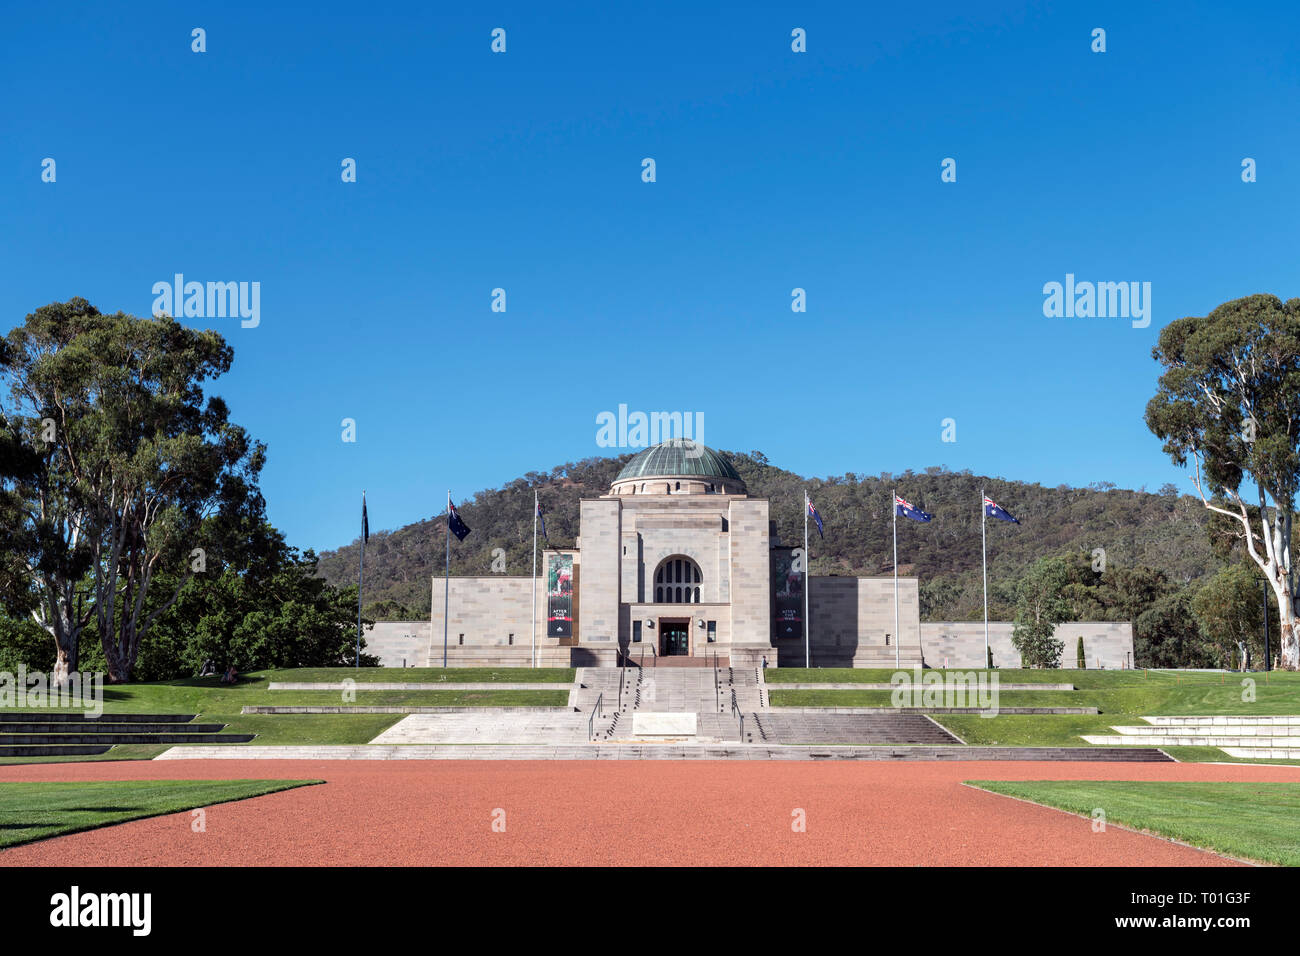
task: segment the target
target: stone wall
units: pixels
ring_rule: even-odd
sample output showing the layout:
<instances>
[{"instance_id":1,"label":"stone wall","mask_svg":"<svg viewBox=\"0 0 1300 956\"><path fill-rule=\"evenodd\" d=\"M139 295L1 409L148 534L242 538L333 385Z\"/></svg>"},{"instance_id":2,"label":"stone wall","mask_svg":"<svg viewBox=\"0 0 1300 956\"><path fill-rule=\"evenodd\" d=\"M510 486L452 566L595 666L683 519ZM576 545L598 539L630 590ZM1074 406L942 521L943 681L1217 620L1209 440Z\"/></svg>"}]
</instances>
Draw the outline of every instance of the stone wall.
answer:
<instances>
[{"instance_id":1,"label":"stone wall","mask_svg":"<svg viewBox=\"0 0 1300 956\"><path fill-rule=\"evenodd\" d=\"M1057 626L1054 637L1063 642L1061 666L1065 668L1076 668L1076 652L1078 637L1083 636L1087 668L1119 669L1132 666L1133 640L1132 627L1129 622L1067 622ZM985 666L983 621L971 622L933 622L920 624L927 665L942 668L946 659L951 667L976 668ZM993 652L994 666L1001 668L1018 668L1021 663L1020 655L1011 644L1012 624L1008 622L989 622L989 646Z\"/></svg>"},{"instance_id":2,"label":"stone wall","mask_svg":"<svg viewBox=\"0 0 1300 956\"><path fill-rule=\"evenodd\" d=\"M529 598L534 584L531 576L486 575L450 578L451 615L446 628L449 666L453 655L466 660L473 656L475 663L459 666L477 666L518 662L518 666L529 666L534 612ZM423 665L442 666L444 583L441 577L432 580L432 620L422 626L425 640ZM537 601L536 620L539 663L544 649L559 649L559 639L546 637L544 578L540 572L536 584ZM568 666L567 647L563 653L564 666Z\"/></svg>"},{"instance_id":3,"label":"stone wall","mask_svg":"<svg viewBox=\"0 0 1300 956\"><path fill-rule=\"evenodd\" d=\"M577 545L580 551L580 569L578 575L578 617L576 633L580 643L607 643L612 647L617 647L620 621L620 555L623 542L620 530L620 503L615 498L580 501L581 535Z\"/></svg>"},{"instance_id":4,"label":"stone wall","mask_svg":"<svg viewBox=\"0 0 1300 956\"><path fill-rule=\"evenodd\" d=\"M735 499L730 503L727 536L730 558L731 645L771 646L772 620L770 554L769 539L769 508L767 499Z\"/></svg>"},{"instance_id":5,"label":"stone wall","mask_svg":"<svg viewBox=\"0 0 1300 956\"><path fill-rule=\"evenodd\" d=\"M900 577L898 581L898 631L902 637L898 648L894 612L894 577L814 576L810 579L809 603L811 667L893 667L896 659L903 666L910 667L921 663L918 581L914 578ZM778 640L781 666L803 666L805 658L804 642L800 639Z\"/></svg>"},{"instance_id":6,"label":"stone wall","mask_svg":"<svg viewBox=\"0 0 1300 956\"><path fill-rule=\"evenodd\" d=\"M382 667L405 667L425 666L429 643L430 625L427 621L381 621L366 629L363 635L366 645L362 653L378 656Z\"/></svg>"}]
</instances>

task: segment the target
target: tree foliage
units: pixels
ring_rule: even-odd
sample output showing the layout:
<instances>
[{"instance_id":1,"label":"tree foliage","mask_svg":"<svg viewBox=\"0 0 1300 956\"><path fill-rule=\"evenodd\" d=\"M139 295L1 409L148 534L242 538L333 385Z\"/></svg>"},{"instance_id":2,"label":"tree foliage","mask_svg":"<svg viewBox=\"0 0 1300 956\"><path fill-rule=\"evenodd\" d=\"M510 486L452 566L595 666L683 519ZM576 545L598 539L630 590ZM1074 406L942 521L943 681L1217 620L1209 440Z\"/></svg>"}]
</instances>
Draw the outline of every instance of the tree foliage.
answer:
<instances>
[{"instance_id":1,"label":"tree foliage","mask_svg":"<svg viewBox=\"0 0 1300 956\"><path fill-rule=\"evenodd\" d=\"M1072 608L1064 593L1071 579L1070 561L1064 557L1043 558L1034 564L1022 578L1017 589L1017 604L1011 640L1013 645L1020 654L1024 667L1060 667L1063 642L1054 637L1056 626L1071 618Z\"/></svg>"},{"instance_id":2,"label":"tree foliage","mask_svg":"<svg viewBox=\"0 0 1300 956\"><path fill-rule=\"evenodd\" d=\"M39 308L7 336L0 366L0 417L9 441L16 442L20 467L3 480L5 531L12 543L10 566L27 584L26 602L33 618L77 668L82 634L92 626L99 638L111 680L128 680L145 635L177 598L198 566L240 546L224 532L264 509L256 484L265 450L230 420L224 401L204 395L203 384L229 370L233 352L217 332L186 329L170 317L138 318L120 312L107 316L80 298ZM153 600L155 583L166 578L168 590L162 601Z\"/></svg>"},{"instance_id":3,"label":"tree foliage","mask_svg":"<svg viewBox=\"0 0 1300 956\"><path fill-rule=\"evenodd\" d=\"M1278 604L1281 662L1286 669L1300 669L1300 646L1295 629L1295 602L1300 585L1291 572L1292 515L1300 482L1300 298L1284 302L1272 295L1254 295L1224 303L1203 317L1184 317L1163 328L1153 355L1165 369L1146 411L1146 422L1176 464L1191 466L1204 507L1227 520L1217 525L1237 538L1273 589Z\"/></svg>"}]
</instances>

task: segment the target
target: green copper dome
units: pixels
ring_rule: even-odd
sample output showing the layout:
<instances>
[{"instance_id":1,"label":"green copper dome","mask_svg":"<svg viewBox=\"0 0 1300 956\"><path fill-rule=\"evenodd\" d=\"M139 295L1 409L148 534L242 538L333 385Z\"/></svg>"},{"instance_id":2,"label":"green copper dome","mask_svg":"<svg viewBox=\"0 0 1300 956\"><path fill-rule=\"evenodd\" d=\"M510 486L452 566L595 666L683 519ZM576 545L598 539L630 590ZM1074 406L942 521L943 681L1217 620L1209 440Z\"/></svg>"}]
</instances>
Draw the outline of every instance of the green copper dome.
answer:
<instances>
[{"instance_id":1,"label":"green copper dome","mask_svg":"<svg viewBox=\"0 0 1300 956\"><path fill-rule=\"evenodd\" d=\"M733 466L717 451L690 440L678 438L669 440L645 449L634 456L620 472L616 481L655 477L694 476L723 478L743 483L742 479Z\"/></svg>"}]
</instances>

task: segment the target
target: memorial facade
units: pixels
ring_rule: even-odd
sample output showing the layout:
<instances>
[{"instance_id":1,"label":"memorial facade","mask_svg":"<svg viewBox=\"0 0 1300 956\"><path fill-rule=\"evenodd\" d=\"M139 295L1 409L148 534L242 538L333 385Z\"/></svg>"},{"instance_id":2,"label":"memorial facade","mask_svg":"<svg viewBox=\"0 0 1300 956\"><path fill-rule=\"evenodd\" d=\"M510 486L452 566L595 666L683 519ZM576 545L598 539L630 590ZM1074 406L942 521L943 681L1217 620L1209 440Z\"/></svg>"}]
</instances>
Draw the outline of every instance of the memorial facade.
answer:
<instances>
[{"instance_id":1,"label":"memorial facade","mask_svg":"<svg viewBox=\"0 0 1300 956\"><path fill-rule=\"evenodd\" d=\"M984 666L983 623L920 623L918 580L900 576L896 627L894 577L804 576L799 549L776 539L767 500L749 495L745 483L724 455L688 439L673 439L642 450L627 463L604 496L580 502L580 531L574 549L543 549L537 578L496 574L452 577L446 587L441 575L431 582L432 610L429 622L380 622L368 636L368 644L387 666L442 665L444 622L449 666L616 666L622 653L637 659L723 657L735 666L803 666L805 657L803 587L808 584L809 649L812 666ZM1058 638L1066 641L1065 666L1075 666L1076 635L1084 637L1088 666L1131 667L1132 633L1128 623L1073 622L1058 627ZM1016 667L1020 660L1009 642L1010 624L996 621L989 629L997 666Z\"/></svg>"}]
</instances>

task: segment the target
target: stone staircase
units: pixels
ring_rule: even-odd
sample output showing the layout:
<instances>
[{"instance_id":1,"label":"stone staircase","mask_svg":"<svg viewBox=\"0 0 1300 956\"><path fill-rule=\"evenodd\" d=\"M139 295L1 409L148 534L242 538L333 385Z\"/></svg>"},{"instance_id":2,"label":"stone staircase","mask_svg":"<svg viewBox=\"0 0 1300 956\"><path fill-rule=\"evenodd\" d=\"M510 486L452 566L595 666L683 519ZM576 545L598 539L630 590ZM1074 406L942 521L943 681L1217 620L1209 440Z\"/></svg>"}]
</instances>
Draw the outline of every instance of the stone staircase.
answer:
<instances>
[{"instance_id":1,"label":"stone staircase","mask_svg":"<svg viewBox=\"0 0 1300 956\"><path fill-rule=\"evenodd\" d=\"M962 742L938 724L923 715L890 715L788 714L768 712L754 715L758 740L764 743L789 745L798 744L859 745L960 746Z\"/></svg>"},{"instance_id":2,"label":"stone staircase","mask_svg":"<svg viewBox=\"0 0 1300 956\"><path fill-rule=\"evenodd\" d=\"M1113 734L1089 734L1082 737L1090 744L1105 746L1204 746L1222 749L1231 756L1249 758L1300 759L1300 716L1289 715L1269 716L1222 715L1218 716L1144 716L1145 725L1112 725Z\"/></svg>"},{"instance_id":3,"label":"stone staircase","mask_svg":"<svg viewBox=\"0 0 1300 956\"><path fill-rule=\"evenodd\" d=\"M96 717L79 712L26 712L0 711L0 757L87 756L103 754L116 745L135 744L223 744L246 743L254 739L253 734L222 734L225 723L195 724L193 714L102 714Z\"/></svg>"},{"instance_id":4,"label":"stone staircase","mask_svg":"<svg viewBox=\"0 0 1300 956\"><path fill-rule=\"evenodd\" d=\"M752 725L753 713L768 709L767 696L760 669L720 666L715 674L711 658L709 667L664 666L665 658L660 658L657 666L617 668L582 668L576 673L577 689L571 696L571 703L577 711L589 716L599 699L602 713L593 721L596 741L631 740L633 716L638 713L693 713L697 715L696 743L740 741L740 723L733 714L732 700L745 716L745 741L760 739Z\"/></svg>"}]
</instances>

